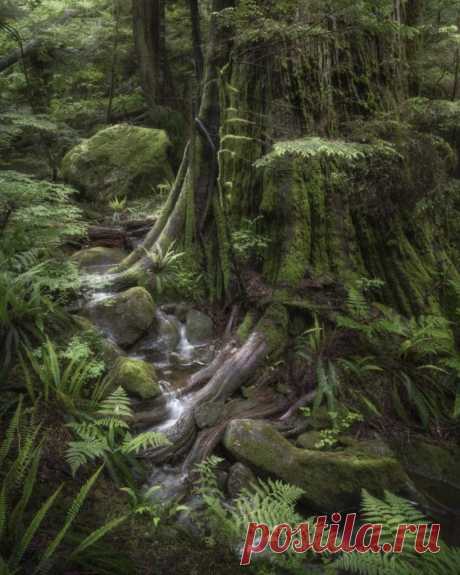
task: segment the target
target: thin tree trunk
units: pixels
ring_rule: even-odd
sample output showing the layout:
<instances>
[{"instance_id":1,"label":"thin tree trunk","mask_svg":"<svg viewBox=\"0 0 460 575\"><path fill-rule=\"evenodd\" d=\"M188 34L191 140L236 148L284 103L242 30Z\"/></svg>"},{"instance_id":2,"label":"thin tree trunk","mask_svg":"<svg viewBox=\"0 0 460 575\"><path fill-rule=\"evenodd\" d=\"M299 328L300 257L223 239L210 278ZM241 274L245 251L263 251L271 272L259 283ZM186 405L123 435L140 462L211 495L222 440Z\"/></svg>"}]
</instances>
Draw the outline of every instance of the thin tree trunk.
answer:
<instances>
[{"instance_id":1,"label":"thin tree trunk","mask_svg":"<svg viewBox=\"0 0 460 575\"><path fill-rule=\"evenodd\" d=\"M112 57L110 75L109 94L106 118L108 124L110 124L112 120L112 115L113 101L115 89L115 83L116 69L118 57L119 32L120 24L120 10L117 2L115 1L113 6L115 23Z\"/></svg>"},{"instance_id":2,"label":"thin tree trunk","mask_svg":"<svg viewBox=\"0 0 460 575\"><path fill-rule=\"evenodd\" d=\"M136 49L139 61L139 66L142 86L146 100L151 110L162 100L161 87L161 48L162 6L161 0L132 0L133 22L133 31Z\"/></svg>"},{"instance_id":3,"label":"thin tree trunk","mask_svg":"<svg viewBox=\"0 0 460 575\"><path fill-rule=\"evenodd\" d=\"M195 68L198 85L201 85L204 71L204 60L202 48L202 40L200 16L198 0L189 0L189 6L191 15L192 33L193 52L194 56Z\"/></svg>"}]
</instances>

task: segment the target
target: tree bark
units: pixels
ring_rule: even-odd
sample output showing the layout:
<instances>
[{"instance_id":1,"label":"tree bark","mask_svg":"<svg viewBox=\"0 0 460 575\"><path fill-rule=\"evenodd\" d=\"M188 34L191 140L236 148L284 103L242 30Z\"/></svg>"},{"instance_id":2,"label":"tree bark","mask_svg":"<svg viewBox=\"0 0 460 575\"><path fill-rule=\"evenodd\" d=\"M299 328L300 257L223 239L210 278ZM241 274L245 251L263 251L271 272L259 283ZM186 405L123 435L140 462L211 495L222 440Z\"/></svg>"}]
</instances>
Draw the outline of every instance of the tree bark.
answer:
<instances>
[{"instance_id":1,"label":"tree bark","mask_svg":"<svg viewBox=\"0 0 460 575\"><path fill-rule=\"evenodd\" d=\"M218 172L217 153L219 145L220 111L220 71L229 59L230 43L224 34L218 29L216 13L233 4L233 0L213 0L212 10L214 14L212 18L207 52L205 76L198 115L196 119L197 133L196 143L192 154L190 143L185 149L183 159L174 184L164 208L161 216L146 238L145 243L132 253L115 271L119 272L113 281L113 289L125 289L137 284L151 266L151 261L145 251L158 247L164 253L173 242L185 240L187 217L194 221L190 228L190 240L203 246L204 236L212 225L212 206L216 197ZM214 229L210 234L218 235Z\"/></svg>"},{"instance_id":2,"label":"tree bark","mask_svg":"<svg viewBox=\"0 0 460 575\"><path fill-rule=\"evenodd\" d=\"M147 103L151 109L161 102L161 48L162 10L162 0L132 0L133 22L133 31L135 44L139 62L139 66L142 86Z\"/></svg>"},{"instance_id":3,"label":"tree bark","mask_svg":"<svg viewBox=\"0 0 460 575\"><path fill-rule=\"evenodd\" d=\"M200 16L198 0L189 0L189 4L191 16L193 50L196 75L198 84L201 85L204 71L204 60L202 48L202 40Z\"/></svg>"}]
</instances>

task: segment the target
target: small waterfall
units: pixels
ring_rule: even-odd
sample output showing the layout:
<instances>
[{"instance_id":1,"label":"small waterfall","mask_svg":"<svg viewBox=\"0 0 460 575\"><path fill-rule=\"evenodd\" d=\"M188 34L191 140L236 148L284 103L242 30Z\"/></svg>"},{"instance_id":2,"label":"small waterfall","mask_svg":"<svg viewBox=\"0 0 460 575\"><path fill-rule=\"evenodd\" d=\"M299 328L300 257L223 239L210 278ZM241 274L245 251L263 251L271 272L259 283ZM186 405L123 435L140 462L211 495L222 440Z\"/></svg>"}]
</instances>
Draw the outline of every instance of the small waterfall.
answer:
<instances>
[{"instance_id":1,"label":"small waterfall","mask_svg":"<svg viewBox=\"0 0 460 575\"><path fill-rule=\"evenodd\" d=\"M178 354L181 360L186 361L191 361L193 358L194 347L187 338L186 331L186 325L181 323L180 330L180 339L178 347Z\"/></svg>"},{"instance_id":2,"label":"small waterfall","mask_svg":"<svg viewBox=\"0 0 460 575\"><path fill-rule=\"evenodd\" d=\"M176 423L183 413L185 409L185 404L184 400L179 398L177 392L171 384L171 383L163 379L160 383L163 393L166 399L168 412L168 419L159 426L155 426L155 431L164 431L171 427Z\"/></svg>"}]
</instances>

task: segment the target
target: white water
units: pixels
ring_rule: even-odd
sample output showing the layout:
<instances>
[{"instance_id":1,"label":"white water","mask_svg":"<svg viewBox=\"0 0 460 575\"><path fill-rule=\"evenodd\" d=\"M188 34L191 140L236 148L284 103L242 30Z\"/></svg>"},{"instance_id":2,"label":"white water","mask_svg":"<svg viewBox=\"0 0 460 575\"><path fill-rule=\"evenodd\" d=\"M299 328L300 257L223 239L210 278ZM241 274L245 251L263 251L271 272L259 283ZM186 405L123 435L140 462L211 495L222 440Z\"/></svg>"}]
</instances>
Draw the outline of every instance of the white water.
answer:
<instances>
[{"instance_id":1,"label":"white water","mask_svg":"<svg viewBox=\"0 0 460 575\"><path fill-rule=\"evenodd\" d=\"M180 339L178 347L179 358L185 361L190 361L192 360L195 347L191 344L187 338L186 332L186 328L185 324L181 324L180 329Z\"/></svg>"},{"instance_id":2,"label":"white water","mask_svg":"<svg viewBox=\"0 0 460 575\"><path fill-rule=\"evenodd\" d=\"M183 398L179 398L177 392L169 382L163 379L160 383L163 391L163 395L166 399L166 403L168 411L168 419L161 424L154 427L155 431L165 431L175 425L185 411L186 400Z\"/></svg>"}]
</instances>

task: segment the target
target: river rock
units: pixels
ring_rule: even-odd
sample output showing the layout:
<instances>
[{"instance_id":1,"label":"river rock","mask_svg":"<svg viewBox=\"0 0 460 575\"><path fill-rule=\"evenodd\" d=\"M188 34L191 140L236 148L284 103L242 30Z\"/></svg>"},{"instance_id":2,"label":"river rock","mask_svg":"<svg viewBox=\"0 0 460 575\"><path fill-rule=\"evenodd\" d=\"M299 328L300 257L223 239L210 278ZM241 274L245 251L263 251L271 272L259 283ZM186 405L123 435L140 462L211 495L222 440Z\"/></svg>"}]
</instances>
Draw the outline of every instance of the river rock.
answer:
<instances>
[{"instance_id":1,"label":"river rock","mask_svg":"<svg viewBox=\"0 0 460 575\"><path fill-rule=\"evenodd\" d=\"M142 360L124 357L118 359L115 364L109 375L111 381L114 389L121 386L130 394L145 399L151 399L157 397L161 392L155 368L150 364Z\"/></svg>"},{"instance_id":2,"label":"river rock","mask_svg":"<svg viewBox=\"0 0 460 575\"><path fill-rule=\"evenodd\" d=\"M227 491L232 498L236 498L241 493L242 489L249 487L252 484L256 482L256 477L252 470L241 462L236 462L230 469L227 481Z\"/></svg>"},{"instance_id":3,"label":"river rock","mask_svg":"<svg viewBox=\"0 0 460 575\"><path fill-rule=\"evenodd\" d=\"M155 305L152 298L146 289L141 287L135 287L128 290L92 304L85 309L85 314L99 327L121 347L130 347L146 333L154 321L155 317Z\"/></svg>"},{"instance_id":4,"label":"river rock","mask_svg":"<svg viewBox=\"0 0 460 575\"><path fill-rule=\"evenodd\" d=\"M197 344L204 343L212 339L214 329L212 320L205 314L197 310L192 309L187 313L186 320L186 331L187 339L193 344Z\"/></svg>"},{"instance_id":5,"label":"river rock","mask_svg":"<svg viewBox=\"0 0 460 575\"><path fill-rule=\"evenodd\" d=\"M135 197L151 194L156 185L173 179L173 173L167 157L171 144L165 131L161 130L120 124L99 131L93 137L82 142L67 153L62 161L62 172L65 180L84 192L88 199L97 200L105 200L116 197Z\"/></svg>"},{"instance_id":6,"label":"river rock","mask_svg":"<svg viewBox=\"0 0 460 575\"><path fill-rule=\"evenodd\" d=\"M224 407L224 402L219 401L217 402L206 402L202 404L197 406L194 411L194 415L197 426L201 429L212 427L217 424L222 414Z\"/></svg>"},{"instance_id":7,"label":"river rock","mask_svg":"<svg viewBox=\"0 0 460 575\"><path fill-rule=\"evenodd\" d=\"M157 334L159 339L164 346L169 349L174 349L178 346L180 339L180 322L176 317L167 314L160 310L157 310L156 316L157 324Z\"/></svg>"},{"instance_id":8,"label":"river rock","mask_svg":"<svg viewBox=\"0 0 460 575\"><path fill-rule=\"evenodd\" d=\"M285 438L269 422L253 420L233 420L227 427L224 439L224 444L228 451L237 459L281 479L286 482L297 485L304 490L304 499L315 509L323 511L341 510L359 502L361 491L363 487L372 493L381 494L385 490L399 492L409 484L409 479L397 460L392 457L378 457L356 448L347 448L330 451L322 451L297 448Z\"/></svg>"},{"instance_id":9,"label":"river rock","mask_svg":"<svg viewBox=\"0 0 460 575\"><path fill-rule=\"evenodd\" d=\"M90 268L94 266L115 265L122 261L126 255L124 251L118 249L103 247L94 247L81 250L72 255L72 261L82 268Z\"/></svg>"}]
</instances>

